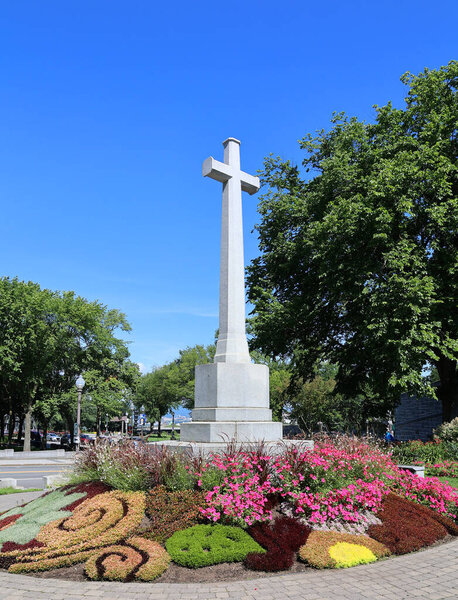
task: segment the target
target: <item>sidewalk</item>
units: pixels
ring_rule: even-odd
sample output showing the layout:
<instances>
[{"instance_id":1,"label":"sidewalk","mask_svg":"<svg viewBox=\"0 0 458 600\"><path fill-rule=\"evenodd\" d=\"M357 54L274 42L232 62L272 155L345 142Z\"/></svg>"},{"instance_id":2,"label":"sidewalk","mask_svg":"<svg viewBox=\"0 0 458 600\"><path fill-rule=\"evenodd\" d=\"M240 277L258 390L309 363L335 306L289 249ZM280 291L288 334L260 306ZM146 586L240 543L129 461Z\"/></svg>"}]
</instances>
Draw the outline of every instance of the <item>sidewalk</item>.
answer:
<instances>
[{"instance_id":1,"label":"sidewalk","mask_svg":"<svg viewBox=\"0 0 458 600\"><path fill-rule=\"evenodd\" d=\"M0 495L0 512L3 512L12 508L19 506L37 498L47 491L45 490L42 491L28 492L27 491L10 494Z\"/></svg>"}]
</instances>

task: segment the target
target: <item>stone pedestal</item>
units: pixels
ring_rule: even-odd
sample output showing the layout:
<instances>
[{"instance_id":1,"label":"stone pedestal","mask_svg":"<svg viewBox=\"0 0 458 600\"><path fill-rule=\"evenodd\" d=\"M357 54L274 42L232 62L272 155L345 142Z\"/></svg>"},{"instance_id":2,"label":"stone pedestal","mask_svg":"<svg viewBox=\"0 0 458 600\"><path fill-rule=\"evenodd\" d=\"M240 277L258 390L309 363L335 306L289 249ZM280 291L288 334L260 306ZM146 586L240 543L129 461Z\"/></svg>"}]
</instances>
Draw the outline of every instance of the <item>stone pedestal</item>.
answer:
<instances>
[{"instance_id":1,"label":"stone pedestal","mask_svg":"<svg viewBox=\"0 0 458 600\"><path fill-rule=\"evenodd\" d=\"M192 413L192 422L182 424L180 438L184 442L200 442L219 443L235 440L239 442L265 441L274 442L282 439L282 423L272 421L272 414L269 408L269 375L268 366L249 363L230 363L218 362L196 366L195 393L195 407Z\"/></svg>"}]
</instances>

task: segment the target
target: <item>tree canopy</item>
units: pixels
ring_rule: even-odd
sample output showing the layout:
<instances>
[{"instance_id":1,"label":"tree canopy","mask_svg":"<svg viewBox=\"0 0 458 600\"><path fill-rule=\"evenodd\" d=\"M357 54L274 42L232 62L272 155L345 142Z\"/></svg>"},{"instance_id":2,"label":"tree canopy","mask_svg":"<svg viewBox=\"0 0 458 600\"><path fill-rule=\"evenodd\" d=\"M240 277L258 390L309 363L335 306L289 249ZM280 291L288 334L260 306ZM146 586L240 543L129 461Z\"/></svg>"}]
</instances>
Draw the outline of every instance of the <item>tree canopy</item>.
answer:
<instances>
[{"instance_id":1,"label":"tree canopy","mask_svg":"<svg viewBox=\"0 0 458 600\"><path fill-rule=\"evenodd\" d=\"M119 396L127 393L127 388L133 387L139 369L128 360L129 354L126 342L117 336L117 331L129 331L130 327L123 313L109 308L97 301L91 302L71 292L56 292L41 288L37 283L20 281L16 278L2 277L0 281L0 407L3 414L29 416L33 413L45 429L59 414L71 430L75 417L75 380L79 373L84 373L88 383L86 390L93 394L92 400L97 404L97 390L102 390L105 398L116 389ZM29 444L30 436L26 430L25 437L25 448Z\"/></svg>"},{"instance_id":2,"label":"tree canopy","mask_svg":"<svg viewBox=\"0 0 458 600\"><path fill-rule=\"evenodd\" d=\"M262 182L268 191L261 197L258 231L261 254L248 268L249 299L254 307L251 326L254 337L251 345L268 355L288 358L296 376L311 381L317 360L339 364L335 392L354 396L370 391L370 396L394 404L401 392L437 394L424 370L436 366L441 383L437 391L447 420L458 411L458 304L457 300L458 204L458 62L453 61L443 68L401 77L408 88L405 107L396 109L391 103L377 108L375 123L365 123L342 114L334 115L331 130L305 136L299 145L306 154L301 167L270 155L265 161Z\"/></svg>"}]
</instances>

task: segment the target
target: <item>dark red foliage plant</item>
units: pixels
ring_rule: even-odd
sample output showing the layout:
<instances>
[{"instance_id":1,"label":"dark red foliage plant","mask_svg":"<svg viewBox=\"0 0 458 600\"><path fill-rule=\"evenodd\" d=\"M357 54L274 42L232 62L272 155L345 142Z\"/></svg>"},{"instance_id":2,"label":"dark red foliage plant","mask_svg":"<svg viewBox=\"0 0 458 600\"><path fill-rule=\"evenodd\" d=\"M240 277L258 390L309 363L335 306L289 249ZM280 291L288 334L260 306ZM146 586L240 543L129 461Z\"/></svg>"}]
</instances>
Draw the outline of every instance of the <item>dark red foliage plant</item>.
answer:
<instances>
[{"instance_id":1,"label":"dark red foliage plant","mask_svg":"<svg viewBox=\"0 0 458 600\"><path fill-rule=\"evenodd\" d=\"M447 517L434 511L430 511L432 517L442 525L443 525L449 534L454 536L458 536L458 524L450 518Z\"/></svg>"},{"instance_id":2,"label":"dark red foliage plant","mask_svg":"<svg viewBox=\"0 0 458 600\"><path fill-rule=\"evenodd\" d=\"M109 486L102 482L98 481L92 481L94 482L81 483L81 484L65 486L61 489L67 491L67 495L75 493L83 493L86 495L81 498L77 500L65 507L65 511L72 511L84 501L94 497L99 494L104 493L111 490Z\"/></svg>"},{"instance_id":3,"label":"dark red foliage plant","mask_svg":"<svg viewBox=\"0 0 458 600\"><path fill-rule=\"evenodd\" d=\"M290 517L282 516L275 520L272 525L265 522L255 524L247 530L253 538L263 547L268 551L265 553L252 553L248 554L244 562L246 567L253 570L268 571L280 571L289 569L292 565L294 560L294 555L306 541L311 531L311 529L296 519Z\"/></svg>"},{"instance_id":4,"label":"dark red foliage plant","mask_svg":"<svg viewBox=\"0 0 458 600\"><path fill-rule=\"evenodd\" d=\"M15 515L11 515L2 519L0 519L0 530L1 530L8 526L16 520L20 518L21 514L17 514Z\"/></svg>"},{"instance_id":5,"label":"dark red foliage plant","mask_svg":"<svg viewBox=\"0 0 458 600\"><path fill-rule=\"evenodd\" d=\"M382 506L382 511L377 515L383 524L370 526L368 530L369 536L385 545L395 554L405 554L430 545L447 535L447 528L436 519L434 513L429 509L411 501L400 497L391 492L385 499Z\"/></svg>"}]
</instances>

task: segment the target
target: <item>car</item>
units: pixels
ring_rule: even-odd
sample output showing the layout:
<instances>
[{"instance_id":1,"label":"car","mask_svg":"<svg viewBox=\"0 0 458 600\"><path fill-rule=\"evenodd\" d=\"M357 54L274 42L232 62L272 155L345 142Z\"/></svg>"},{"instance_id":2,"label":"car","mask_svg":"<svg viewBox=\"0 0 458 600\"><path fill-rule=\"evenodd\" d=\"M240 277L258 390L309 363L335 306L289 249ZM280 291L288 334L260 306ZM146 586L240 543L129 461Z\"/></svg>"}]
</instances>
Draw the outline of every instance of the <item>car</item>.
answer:
<instances>
[{"instance_id":1,"label":"car","mask_svg":"<svg viewBox=\"0 0 458 600\"><path fill-rule=\"evenodd\" d=\"M53 448L60 447L61 443L61 437L58 435L52 432L48 432L46 438L46 446L49 450L49 448Z\"/></svg>"},{"instance_id":2,"label":"car","mask_svg":"<svg viewBox=\"0 0 458 600\"><path fill-rule=\"evenodd\" d=\"M80 445L83 446L88 446L94 443L95 439L93 435L89 434L81 434L80 437Z\"/></svg>"},{"instance_id":3,"label":"car","mask_svg":"<svg viewBox=\"0 0 458 600\"><path fill-rule=\"evenodd\" d=\"M31 446L33 447L40 448L41 444L42 436L39 431L31 431L30 436L31 442Z\"/></svg>"},{"instance_id":4,"label":"car","mask_svg":"<svg viewBox=\"0 0 458 600\"><path fill-rule=\"evenodd\" d=\"M60 442L62 447L70 447L72 444L72 438L71 434L67 433L61 436L61 440Z\"/></svg>"}]
</instances>

